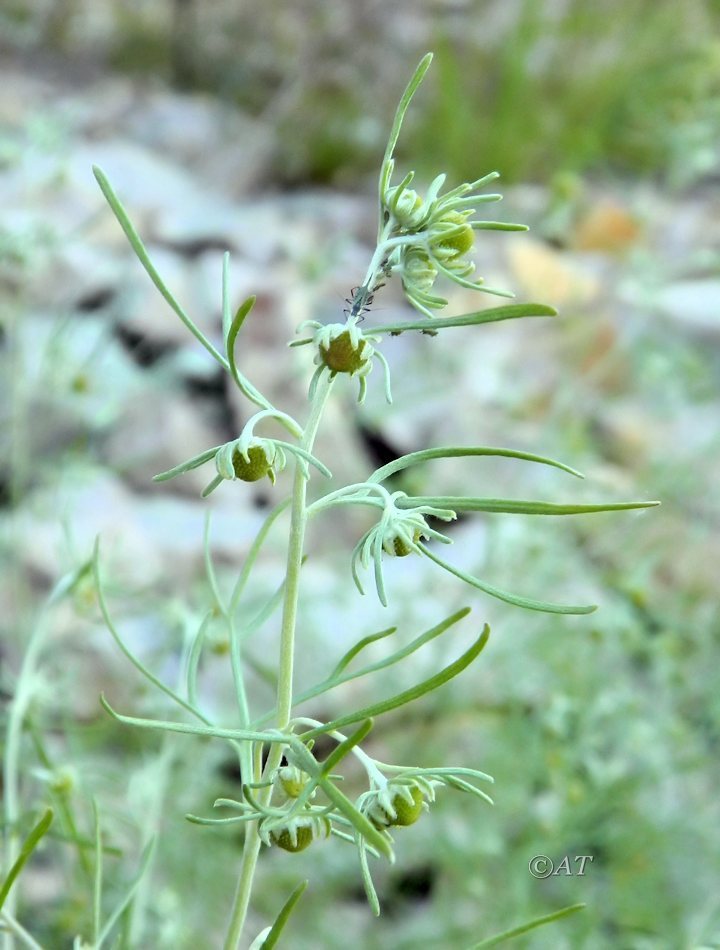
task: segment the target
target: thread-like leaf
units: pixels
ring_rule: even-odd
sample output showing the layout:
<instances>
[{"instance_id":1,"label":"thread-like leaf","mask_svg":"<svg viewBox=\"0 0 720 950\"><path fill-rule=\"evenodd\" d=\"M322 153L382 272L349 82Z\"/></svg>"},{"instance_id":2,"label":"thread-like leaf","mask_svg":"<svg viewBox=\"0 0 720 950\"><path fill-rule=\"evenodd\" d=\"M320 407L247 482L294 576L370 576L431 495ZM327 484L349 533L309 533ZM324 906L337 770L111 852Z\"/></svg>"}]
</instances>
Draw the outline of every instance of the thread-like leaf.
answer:
<instances>
[{"instance_id":1,"label":"thread-like leaf","mask_svg":"<svg viewBox=\"0 0 720 950\"><path fill-rule=\"evenodd\" d=\"M297 885L290 895L281 909L264 941L261 945L262 950L272 950L276 945L280 935L295 907L308 885L308 880L304 880Z\"/></svg>"},{"instance_id":2,"label":"thread-like leaf","mask_svg":"<svg viewBox=\"0 0 720 950\"><path fill-rule=\"evenodd\" d=\"M549 613L581 615L591 613L597 609L597 605L563 605L531 599L510 593L480 580L440 558L432 552L423 544L418 542L417 546L422 553L450 573L469 584L502 601L527 609Z\"/></svg>"},{"instance_id":3,"label":"thread-like leaf","mask_svg":"<svg viewBox=\"0 0 720 950\"><path fill-rule=\"evenodd\" d=\"M48 808L31 830L25 839L21 847L17 858L9 870L0 890L0 909L4 904L6 899L15 881L19 875L23 867L42 838L46 834L52 823L54 814L52 809Z\"/></svg>"},{"instance_id":4,"label":"thread-like leaf","mask_svg":"<svg viewBox=\"0 0 720 950\"><path fill-rule=\"evenodd\" d=\"M276 732L239 729L226 729L214 726L198 726L187 723L161 720L151 720L123 715L114 710L102 693L99 698L102 706L109 715L117 721L129 725L150 730L173 732L238 741L252 741L259 742L292 744L293 737Z\"/></svg>"},{"instance_id":5,"label":"thread-like leaf","mask_svg":"<svg viewBox=\"0 0 720 950\"><path fill-rule=\"evenodd\" d=\"M155 286L169 305L187 328L224 369L229 370L229 364L200 330L171 293L155 268L142 241L122 204L104 173L98 166L93 166L93 173L108 203L124 232L134 252Z\"/></svg>"},{"instance_id":6,"label":"thread-like leaf","mask_svg":"<svg viewBox=\"0 0 720 950\"><path fill-rule=\"evenodd\" d=\"M302 734L300 738L303 742L361 720L377 716L404 705L438 688L464 670L479 654L487 642L490 631L486 624L484 629L473 645L455 661L433 676L386 700L375 703L349 714Z\"/></svg>"},{"instance_id":7,"label":"thread-like leaf","mask_svg":"<svg viewBox=\"0 0 720 950\"><path fill-rule=\"evenodd\" d=\"M330 677L293 698L295 707L340 685L390 666L410 655L424 645L443 633L470 613L470 608L463 608L421 634L406 646L396 651L386 658L366 666L354 672L343 675L338 675L338 669L344 669L363 647L394 632L395 628L365 638L353 647L342 659ZM255 721L255 726L270 720L276 715L274 710Z\"/></svg>"},{"instance_id":8,"label":"thread-like leaf","mask_svg":"<svg viewBox=\"0 0 720 950\"><path fill-rule=\"evenodd\" d=\"M257 405L264 409L272 409L271 404L240 372L237 366L234 353L236 340L244 321L254 305L256 297L252 294L240 305L233 318L226 336L226 348L229 370L236 384L246 397Z\"/></svg>"},{"instance_id":9,"label":"thread-like leaf","mask_svg":"<svg viewBox=\"0 0 720 950\"><path fill-rule=\"evenodd\" d=\"M379 197L381 204L385 192L389 184L392 172L392 158L399 136L403 121L411 100L429 67L433 57L431 53L427 53L419 63L401 98L396 111L382 162L379 184Z\"/></svg>"},{"instance_id":10,"label":"thread-like leaf","mask_svg":"<svg viewBox=\"0 0 720 950\"><path fill-rule=\"evenodd\" d=\"M218 445L199 454L184 462L180 463L171 469L153 476L153 481L160 482L169 480L196 468L204 464L212 458L223 445Z\"/></svg>"},{"instance_id":11,"label":"thread-like leaf","mask_svg":"<svg viewBox=\"0 0 720 950\"><path fill-rule=\"evenodd\" d=\"M101 612L107 628L122 652L132 664L149 682L182 707L207 724L209 721L192 703L187 701L174 690L169 687L151 672L127 646L115 626L110 614L105 600L104 591L100 575L99 558L99 537L95 542L92 560L93 572L98 600Z\"/></svg>"},{"instance_id":12,"label":"thread-like leaf","mask_svg":"<svg viewBox=\"0 0 720 950\"><path fill-rule=\"evenodd\" d=\"M143 877L147 871L155 849L155 839L153 838L147 844L143 850L138 871L124 894L118 902L108 918L100 934L97 946L101 947L108 938L113 928L131 902L138 888Z\"/></svg>"},{"instance_id":13,"label":"thread-like leaf","mask_svg":"<svg viewBox=\"0 0 720 950\"><path fill-rule=\"evenodd\" d=\"M485 948L494 947L509 940L513 939L541 926L559 920L583 909L588 905L584 903L578 903L564 908L558 911L540 917L499 934L485 939L473 945L469 950L485 950Z\"/></svg>"},{"instance_id":14,"label":"thread-like leaf","mask_svg":"<svg viewBox=\"0 0 720 950\"><path fill-rule=\"evenodd\" d=\"M453 317L444 317L440 318L433 315L431 320L421 320L367 327L367 334L390 333L399 333L409 330L429 330L436 331L444 328L476 325L512 319L530 317L553 317L557 315L557 311L552 307L542 304L526 303L508 305L479 311ZM484 291L489 292L488 288L483 287Z\"/></svg>"},{"instance_id":15,"label":"thread-like leaf","mask_svg":"<svg viewBox=\"0 0 720 950\"><path fill-rule=\"evenodd\" d=\"M110 616L105 597L99 569L99 539L96 539L93 556L93 570L98 600L102 616L109 631L125 656L146 679L185 709L202 719L200 712L160 680L132 653L123 640Z\"/></svg>"},{"instance_id":16,"label":"thread-like leaf","mask_svg":"<svg viewBox=\"0 0 720 950\"><path fill-rule=\"evenodd\" d=\"M402 456L383 466L370 475L368 482L376 483L381 482L400 471L417 464L434 459L481 456L504 457L528 461L555 467L580 478L584 477L579 471L565 464L550 458L522 451L504 448L481 446L473 447L451 446L445 446L418 451Z\"/></svg>"},{"instance_id":17,"label":"thread-like leaf","mask_svg":"<svg viewBox=\"0 0 720 950\"><path fill-rule=\"evenodd\" d=\"M445 507L458 511L467 511L552 516L585 514L650 508L660 505L659 501L613 503L595 504L562 504L522 500L487 498L468 498L460 496L417 496L397 499L397 508L412 508L422 505Z\"/></svg>"}]
</instances>

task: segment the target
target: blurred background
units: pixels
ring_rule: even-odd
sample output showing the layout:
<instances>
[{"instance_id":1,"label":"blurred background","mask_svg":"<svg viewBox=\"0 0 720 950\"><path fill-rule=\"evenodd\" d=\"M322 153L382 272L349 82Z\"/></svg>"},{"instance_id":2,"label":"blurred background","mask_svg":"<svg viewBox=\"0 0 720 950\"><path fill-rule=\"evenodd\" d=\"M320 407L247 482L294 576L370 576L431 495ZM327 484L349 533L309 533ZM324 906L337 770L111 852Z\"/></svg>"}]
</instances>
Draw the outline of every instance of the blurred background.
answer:
<instances>
[{"instance_id":1,"label":"blurred background","mask_svg":"<svg viewBox=\"0 0 720 950\"><path fill-rule=\"evenodd\" d=\"M586 482L526 463L477 459L431 463L404 483L419 493L463 493L572 502L661 498L662 509L553 520L491 515L464 518L452 528L452 562L518 594L601 605L591 617L548 617L500 604L412 557L387 566L391 603L387 611L352 586L348 553L368 525L360 515L315 524L311 533L299 632L298 684L307 687L324 676L355 639L395 623L403 643L467 603L472 617L397 668L306 708L322 719L411 685L459 655L486 620L494 631L483 655L452 685L378 722L367 749L385 762L473 766L495 775L494 808L444 789L427 817L397 835L398 863L376 869L384 915L376 922L364 902L354 850L339 841L321 843L300 856L263 852L249 930L269 924L298 878L311 878L285 944L298 948L462 948L524 920L584 900L587 910L513 944L528 947L700 948L720 946L719 676L720 466L720 9L716 0L443 0L396 3L300 0L260 4L181 0L0 0L0 623L5 717L32 629L46 624L22 740L22 829L29 829L45 804L56 808L54 827L22 878L18 915L44 948L66 947L91 932L92 796L98 800L103 834L107 915L133 879L144 843L159 832L159 847L122 929L120 947L219 947L239 866L239 836L185 823L185 812L209 815L215 798L240 796L239 774L229 746L123 728L100 710L100 690L123 712L160 719L176 715L125 660L98 615L92 579L85 573L44 620L40 604L59 577L84 565L99 533L109 606L127 642L169 683L177 678L180 651L212 602L201 554L205 512L212 509L211 546L223 590L228 590L269 505L288 485L225 485L204 503L207 468L158 486L151 476L238 434L250 411L153 289L97 189L90 165L101 165L126 205L165 281L211 339L220 341L221 252L231 250L233 300L259 295L241 340L243 369L277 405L302 418L313 360L309 348L285 349L301 320L336 321L373 252L376 226L376 175L397 100L420 57L432 48L435 61L411 108L398 148L398 166L425 181L446 170L450 186L498 169L505 198L494 214L531 225L529 234L480 234L477 273L518 296L556 306L560 317L400 337L382 345L392 367L395 404L387 408L377 368L362 407L353 382L339 384L317 450L339 479L353 482L396 455L437 444L501 445L557 457L585 472ZM219 623L202 669L202 702L221 722L234 722L226 646ZM253 711L271 708L277 614L248 643ZM252 617L283 579L283 531L272 532L241 609ZM527 863L534 855L593 856L583 874L534 879ZM411 316L393 282L379 293L367 324ZM447 314L491 306L494 299L452 288Z\"/></svg>"}]
</instances>

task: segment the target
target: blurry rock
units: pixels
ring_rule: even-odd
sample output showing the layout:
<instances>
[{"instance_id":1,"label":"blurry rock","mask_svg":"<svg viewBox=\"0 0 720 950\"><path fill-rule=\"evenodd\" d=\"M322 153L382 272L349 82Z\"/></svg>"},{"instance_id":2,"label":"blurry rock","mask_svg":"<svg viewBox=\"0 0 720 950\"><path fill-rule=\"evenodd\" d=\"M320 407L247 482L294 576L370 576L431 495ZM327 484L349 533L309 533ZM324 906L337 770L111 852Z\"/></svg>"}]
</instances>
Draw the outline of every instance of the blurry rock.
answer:
<instances>
[{"instance_id":1,"label":"blurry rock","mask_svg":"<svg viewBox=\"0 0 720 950\"><path fill-rule=\"evenodd\" d=\"M604 199L591 206L577 223L571 242L577 250L617 252L622 251L636 242L640 236L641 230L638 220L621 204L610 199Z\"/></svg>"},{"instance_id":2,"label":"blurry rock","mask_svg":"<svg viewBox=\"0 0 720 950\"><path fill-rule=\"evenodd\" d=\"M156 385L137 394L134 400L128 400L123 416L113 428L105 446L107 461L114 471L119 472L130 485L143 492L192 495L195 499L216 474L213 462L188 472L169 483L158 484L152 481L154 475L174 467L189 458L225 441L222 433L218 432L198 406L171 386L161 388Z\"/></svg>"},{"instance_id":3,"label":"blurry rock","mask_svg":"<svg viewBox=\"0 0 720 950\"><path fill-rule=\"evenodd\" d=\"M207 182L233 196L243 195L252 183L264 172L272 142L271 130L268 125L253 119L210 96L179 94L167 90L154 89L143 91L136 96L133 108L124 123L130 137L144 145L172 155L181 163L190 167Z\"/></svg>"},{"instance_id":4,"label":"blurry rock","mask_svg":"<svg viewBox=\"0 0 720 950\"><path fill-rule=\"evenodd\" d=\"M118 325L131 337L137 337L139 346L144 340L151 346L189 346L202 348L167 302L162 297L128 247L128 256L119 270L117 282L121 290L116 309ZM163 281L185 312L216 347L221 347L221 329L220 276L218 271L216 283L217 298L211 306L201 288L197 287L193 262L184 259L176 253L161 246L149 244L147 248L152 261Z\"/></svg>"},{"instance_id":5,"label":"blurry rock","mask_svg":"<svg viewBox=\"0 0 720 950\"><path fill-rule=\"evenodd\" d=\"M586 303L596 297L600 291L599 281L567 254L556 251L538 242L528 238L517 238L508 248L508 256L514 277L519 282L524 296L540 301L559 306Z\"/></svg>"},{"instance_id":6,"label":"blurry rock","mask_svg":"<svg viewBox=\"0 0 720 950\"><path fill-rule=\"evenodd\" d=\"M69 183L99 215L112 217L92 173L93 163L102 168L116 193L124 205L144 241L164 237L161 218L176 209L183 219L194 221L199 234L206 234L206 221L213 220L213 235L217 236L217 221L231 222L231 217L226 201L206 185L199 183L196 176L178 166L171 158L160 155L142 146L119 139L81 144L74 150L68 161L66 176ZM125 240L119 226L114 223L119 239Z\"/></svg>"},{"instance_id":7,"label":"blurry rock","mask_svg":"<svg viewBox=\"0 0 720 950\"><path fill-rule=\"evenodd\" d=\"M212 538L214 548L227 552L237 564L251 544L264 518L264 513L251 507L251 496L236 485L222 486L209 500L185 499L168 492L160 496L139 498L115 475L83 466L69 472L59 507L56 487L36 492L13 518L13 529L21 542L15 554L18 565L41 582L46 590L64 571L63 555L69 530L74 549L83 556L90 554L96 537L100 536L105 576L113 578L117 583L148 590L153 587L185 594L189 583L203 574L201 550L205 518L209 511L214 511Z\"/></svg>"},{"instance_id":8,"label":"blurry rock","mask_svg":"<svg viewBox=\"0 0 720 950\"><path fill-rule=\"evenodd\" d=\"M118 278L118 264L116 259L104 248L78 240L58 242L51 255L45 255L45 263L37 277L28 284L33 301L42 307L90 312L106 307L115 295Z\"/></svg>"},{"instance_id":9,"label":"blurry rock","mask_svg":"<svg viewBox=\"0 0 720 950\"><path fill-rule=\"evenodd\" d=\"M710 342L716 345L720 342L720 279L709 278L707 279L678 281L662 289L656 297L656 302L662 314L667 318L679 329L701 342Z\"/></svg>"}]
</instances>

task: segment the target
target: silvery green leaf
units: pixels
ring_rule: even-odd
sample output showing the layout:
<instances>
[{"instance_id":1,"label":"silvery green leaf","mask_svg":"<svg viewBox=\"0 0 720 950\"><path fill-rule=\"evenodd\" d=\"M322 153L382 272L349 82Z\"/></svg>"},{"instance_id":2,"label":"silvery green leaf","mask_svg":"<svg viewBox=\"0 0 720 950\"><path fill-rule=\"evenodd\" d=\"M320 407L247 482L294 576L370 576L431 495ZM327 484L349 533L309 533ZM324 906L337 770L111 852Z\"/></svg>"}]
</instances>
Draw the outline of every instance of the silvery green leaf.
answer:
<instances>
[{"instance_id":1,"label":"silvery green leaf","mask_svg":"<svg viewBox=\"0 0 720 950\"><path fill-rule=\"evenodd\" d=\"M408 330L424 330L431 329L436 331L443 328L475 325L525 317L553 317L557 315L557 311L552 307L543 304L524 303L513 304L452 317L432 317L432 321L410 321L402 323L390 324L369 327L367 332L372 334L385 333L396 333Z\"/></svg>"},{"instance_id":2,"label":"silvery green leaf","mask_svg":"<svg viewBox=\"0 0 720 950\"><path fill-rule=\"evenodd\" d=\"M510 593L487 583L450 564L433 553L424 545L419 542L418 546L423 554L450 573L469 584L498 599L517 606L536 611L561 614L575 614L579 615L591 613L597 609L597 605L563 605L531 599Z\"/></svg>"}]
</instances>

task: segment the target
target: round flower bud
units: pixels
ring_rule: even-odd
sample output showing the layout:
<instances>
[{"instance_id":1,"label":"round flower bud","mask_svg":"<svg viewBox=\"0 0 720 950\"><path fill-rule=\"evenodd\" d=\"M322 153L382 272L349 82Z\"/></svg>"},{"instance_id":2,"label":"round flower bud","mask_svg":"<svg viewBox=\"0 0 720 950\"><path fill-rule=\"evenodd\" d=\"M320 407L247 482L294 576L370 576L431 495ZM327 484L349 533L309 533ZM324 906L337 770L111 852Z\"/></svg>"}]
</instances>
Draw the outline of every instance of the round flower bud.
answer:
<instances>
[{"instance_id":1,"label":"round flower bud","mask_svg":"<svg viewBox=\"0 0 720 950\"><path fill-rule=\"evenodd\" d=\"M459 212L449 211L440 219L440 223L453 226L458 229L446 236L441 233L433 243L440 248L447 252L450 257L457 257L465 254L474 246L474 232L471 226L466 223L466 216Z\"/></svg>"},{"instance_id":2,"label":"round flower bud","mask_svg":"<svg viewBox=\"0 0 720 950\"><path fill-rule=\"evenodd\" d=\"M295 834L294 838L289 828L271 832L270 836L274 844L286 851L293 853L297 853L303 851L312 843L314 835L311 826L307 825L300 825L295 827Z\"/></svg>"},{"instance_id":3,"label":"round flower bud","mask_svg":"<svg viewBox=\"0 0 720 950\"><path fill-rule=\"evenodd\" d=\"M368 364L370 355L366 351L369 345L365 339L354 340L349 330L345 329L326 344L322 341L319 346L320 360L334 373L339 372L353 374Z\"/></svg>"},{"instance_id":4,"label":"round flower bud","mask_svg":"<svg viewBox=\"0 0 720 950\"><path fill-rule=\"evenodd\" d=\"M424 799L421 789L415 785L403 791L399 791L392 797L390 809L384 807L380 801L375 802L369 814L370 819L378 828L385 827L403 827L413 825L418 819L422 811Z\"/></svg>"},{"instance_id":5,"label":"round flower bud","mask_svg":"<svg viewBox=\"0 0 720 950\"><path fill-rule=\"evenodd\" d=\"M232 462L234 473L237 478L247 482L257 481L270 473L271 469L271 462L268 457L264 446L260 444L248 447L247 458L236 448L232 456Z\"/></svg>"},{"instance_id":6,"label":"round flower bud","mask_svg":"<svg viewBox=\"0 0 720 950\"><path fill-rule=\"evenodd\" d=\"M423 528L427 527L424 517L416 513L409 513L405 517L401 515L395 520L384 528L382 545L383 551L390 556L404 557L409 555L414 550L410 542L411 538L413 544L417 544L424 535Z\"/></svg>"},{"instance_id":7,"label":"round flower bud","mask_svg":"<svg viewBox=\"0 0 720 950\"><path fill-rule=\"evenodd\" d=\"M437 277L438 272L437 268L423 248L415 247L409 247L402 256L402 272L404 285L423 292L429 292Z\"/></svg>"},{"instance_id":8,"label":"round flower bud","mask_svg":"<svg viewBox=\"0 0 720 950\"><path fill-rule=\"evenodd\" d=\"M404 228L415 228L420 224L422 215L418 213L422 209L423 201L420 195L412 189L405 188L400 196L392 213L397 222ZM385 203L388 208L392 206L394 197L397 192L397 187L388 190Z\"/></svg>"},{"instance_id":9,"label":"round flower bud","mask_svg":"<svg viewBox=\"0 0 720 950\"><path fill-rule=\"evenodd\" d=\"M291 798L297 798L301 794L307 783L301 771L297 768L293 766L286 766L279 770L278 775L281 787L287 796Z\"/></svg>"},{"instance_id":10,"label":"round flower bud","mask_svg":"<svg viewBox=\"0 0 720 950\"><path fill-rule=\"evenodd\" d=\"M49 779L48 784L51 791L56 794L62 796L67 796L72 792L77 782L77 778L75 770L72 767L66 766L54 770Z\"/></svg>"},{"instance_id":11,"label":"round flower bud","mask_svg":"<svg viewBox=\"0 0 720 950\"><path fill-rule=\"evenodd\" d=\"M406 538L398 535L392 539L392 550L395 556L400 557L408 556L413 550ZM420 538L420 531L416 530L413 534L413 540L416 544Z\"/></svg>"}]
</instances>

